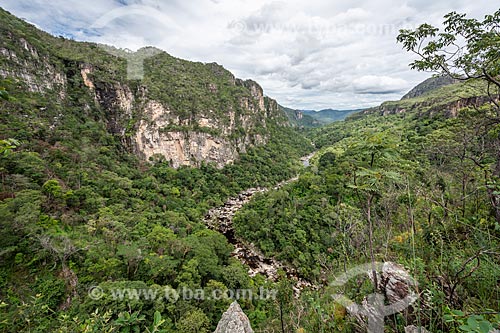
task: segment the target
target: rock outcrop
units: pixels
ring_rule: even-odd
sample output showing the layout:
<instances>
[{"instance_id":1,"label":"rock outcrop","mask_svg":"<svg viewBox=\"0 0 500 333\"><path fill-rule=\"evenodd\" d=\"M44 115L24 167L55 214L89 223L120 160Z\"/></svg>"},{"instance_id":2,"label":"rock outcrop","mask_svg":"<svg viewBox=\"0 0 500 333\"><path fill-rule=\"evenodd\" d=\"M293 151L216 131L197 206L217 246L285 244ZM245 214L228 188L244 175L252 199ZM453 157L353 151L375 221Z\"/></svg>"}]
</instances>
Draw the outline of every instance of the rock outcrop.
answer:
<instances>
[{"instance_id":1,"label":"rock outcrop","mask_svg":"<svg viewBox=\"0 0 500 333\"><path fill-rule=\"evenodd\" d=\"M378 278L379 288L384 294L386 299L389 304L394 304L406 298L412 299L417 297L411 288L416 283L407 271L401 266L392 262L385 262L382 266L382 272Z\"/></svg>"},{"instance_id":2,"label":"rock outcrop","mask_svg":"<svg viewBox=\"0 0 500 333\"><path fill-rule=\"evenodd\" d=\"M77 42L52 36L0 9L1 30L0 39L0 80L6 79L28 96L38 93L37 100L50 101L66 112L79 112L78 117L83 120L88 117L101 121L109 132L123 144L123 148L144 160L165 160L173 167L188 166L199 166L203 163L212 163L220 168L235 161L251 147L266 144L274 130L280 127L290 126L287 116L277 102L265 96L262 88L255 81L238 79L220 65L197 63L175 58L159 50L144 59L142 77L138 78L128 76L127 59L114 56L113 48L104 48L95 44Z\"/></svg>"},{"instance_id":3,"label":"rock outcrop","mask_svg":"<svg viewBox=\"0 0 500 333\"><path fill-rule=\"evenodd\" d=\"M108 128L114 134L120 135L133 151L145 161L156 157L167 161L175 168L182 166L199 166L202 162L213 163L220 168L235 161L248 147L265 144L269 140L268 123L277 123L281 126L287 126L288 122L283 122L284 115L276 102L264 96L262 89L255 81L234 79L234 86L240 86L247 90L248 95L240 97L238 108L229 107L227 112L223 114L212 109L196 110L187 116L164 101L153 99L148 92L148 86L142 86L135 92L125 83L104 84L92 81L94 69L91 64L82 64L80 71L84 85L89 89L95 100L101 107L108 111ZM211 82L207 87L207 94L218 94L217 85ZM133 129L127 129L127 124L135 122Z\"/></svg>"},{"instance_id":4,"label":"rock outcrop","mask_svg":"<svg viewBox=\"0 0 500 333\"><path fill-rule=\"evenodd\" d=\"M136 132L134 138L134 148L138 154L147 160L156 155L161 156L171 163L176 168L183 165L199 165L201 161L214 163L219 167L234 162L241 152L245 152L249 146L266 144L268 136L258 134L247 134L255 120L252 116L237 115L235 111L230 111L227 115L230 121L224 125L216 118L215 112L210 110L205 114L187 119L183 119L173 110L164 105L160 101L150 100L141 108L142 118L136 127ZM239 137L233 138L237 122L242 124L244 134ZM252 110L265 114L265 109ZM257 98L259 105L261 98L263 104L263 95ZM248 107L248 100L243 104Z\"/></svg>"},{"instance_id":5,"label":"rock outcrop","mask_svg":"<svg viewBox=\"0 0 500 333\"><path fill-rule=\"evenodd\" d=\"M248 318L242 310L239 304L235 300L230 306L227 311L223 314L221 320L220 320L214 333L252 333L254 332L251 327L250 322Z\"/></svg>"},{"instance_id":6,"label":"rock outcrop","mask_svg":"<svg viewBox=\"0 0 500 333\"><path fill-rule=\"evenodd\" d=\"M43 93L48 90L57 91L63 98L67 85L67 79L65 73L57 68L51 61L50 57L45 54L40 54L35 47L28 42L25 38L21 37L18 38L11 33L4 38L14 41L18 47L14 49L5 45L0 44L0 60L2 60L2 67L0 70L0 78L17 78L27 91L35 93ZM5 63L9 64L6 67Z\"/></svg>"},{"instance_id":7,"label":"rock outcrop","mask_svg":"<svg viewBox=\"0 0 500 333\"><path fill-rule=\"evenodd\" d=\"M356 319L361 327L366 328L375 333L382 333L383 331L385 317L402 311L410 307L417 298L416 294L412 289L417 284L407 271L401 266L392 262L386 262L382 264L378 263L374 265L380 270L375 273L377 278L375 281L371 268L366 272L373 282L377 281L377 292L364 297L360 305L352 302L343 300L345 306L348 313ZM423 333L427 332L422 330Z\"/></svg>"}]
</instances>

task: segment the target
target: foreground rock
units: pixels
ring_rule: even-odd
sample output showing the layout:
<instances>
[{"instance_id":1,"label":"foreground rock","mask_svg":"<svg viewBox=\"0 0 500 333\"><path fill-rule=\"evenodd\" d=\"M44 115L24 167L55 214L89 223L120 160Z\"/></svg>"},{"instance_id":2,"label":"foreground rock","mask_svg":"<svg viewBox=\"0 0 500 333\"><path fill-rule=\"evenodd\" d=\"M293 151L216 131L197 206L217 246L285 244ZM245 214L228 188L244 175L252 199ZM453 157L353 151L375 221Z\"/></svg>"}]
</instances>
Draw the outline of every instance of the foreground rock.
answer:
<instances>
[{"instance_id":1,"label":"foreground rock","mask_svg":"<svg viewBox=\"0 0 500 333\"><path fill-rule=\"evenodd\" d=\"M254 332L251 327L250 322L248 318L242 310L238 303L235 300L230 306L227 311L223 314L221 319L218 324L215 333L252 333Z\"/></svg>"},{"instance_id":2,"label":"foreground rock","mask_svg":"<svg viewBox=\"0 0 500 333\"><path fill-rule=\"evenodd\" d=\"M354 317L363 328L374 333L383 333L384 329L384 318L388 316L402 311L410 307L418 297L416 293L412 290L416 286L416 282L406 270L402 266L392 262L386 262L382 264L374 264L376 280L371 270L366 271L372 282L377 284L377 292L369 295L364 298L360 305L348 301L350 304L345 305L349 314ZM409 326L405 328L405 333L429 333L422 327Z\"/></svg>"}]
</instances>

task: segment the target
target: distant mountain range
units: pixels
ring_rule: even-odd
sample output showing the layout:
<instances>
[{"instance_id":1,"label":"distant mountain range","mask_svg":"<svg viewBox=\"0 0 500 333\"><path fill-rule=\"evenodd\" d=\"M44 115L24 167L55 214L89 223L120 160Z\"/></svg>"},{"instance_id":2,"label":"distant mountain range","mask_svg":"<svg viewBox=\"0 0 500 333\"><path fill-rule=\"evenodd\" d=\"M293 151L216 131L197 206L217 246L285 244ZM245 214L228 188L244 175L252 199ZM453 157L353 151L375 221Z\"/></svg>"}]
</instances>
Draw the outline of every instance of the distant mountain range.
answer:
<instances>
[{"instance_id":1,"label":"distant mountain range","mask_svg":"<svg viewBox=\"0 0 500 333\"><path fill-rule=\"evenodd\" d=\"M291 124L298 127L317 127L325 125L331 123L335 121L339 121L344 120L348 116L353 113L362 111L365 109L351 110L342 110L326 109L318 111L312 110L299 110L282 107L283 110L287 115Z\"/></svg>"},{"instance_id":2,"label":"distant mountain range","mask_svg":"<svg viewBox=\"0 0 500 333\"><path fill-rule=\"evenodd\" d=\"M317 127L325 125L331 123L335 121L340 121L345 119L345 118L353 113L364 111L364 109L350 110L344 110L324 109L319 111L311 110L297 110L283 107L283 110L287 115L291 124L298 127Z\"/></svg>"},{"instance_id":3,"label":"distant mountain range","mask_svg":"<svg viewBox=\"0 0 500 333\"><path fill-rule=\"evenodd\" d=\"M357 112L362 111L365 109L347 110L324 109L319 111L311 110L300 110L304 115L308 115L312 117L322 124L327 124L336 121L343 120L351 114Z\"/></svg>"},{"instance_id":4,"label":"distant mountain range","mask_svg":"<svg viewBox=\"0 0 500 333\"><path fill-rule=\"evenodd\" d=\"M310 127L317 127L337 121L343 120L350 115L357 112L369 112L373 110L378 110L381 108L386 107L392 102L385 102L381 107L365 109L347 110L324 109L319 111L311 110L290 110L302 115L302 119L295 119L299 126ZM459 83L459 81L445 76L434 76L419 84L402 97L400 102L393 102L398 105L406 103L414 100L421 96L425 96L441 89L444 92L449 90L452 91L455 89L449 87L456 87L455 85ZM472 95L476 95L475 91ZM293 124L294 120L290 120Z\"/></svg>"}]
</instances>

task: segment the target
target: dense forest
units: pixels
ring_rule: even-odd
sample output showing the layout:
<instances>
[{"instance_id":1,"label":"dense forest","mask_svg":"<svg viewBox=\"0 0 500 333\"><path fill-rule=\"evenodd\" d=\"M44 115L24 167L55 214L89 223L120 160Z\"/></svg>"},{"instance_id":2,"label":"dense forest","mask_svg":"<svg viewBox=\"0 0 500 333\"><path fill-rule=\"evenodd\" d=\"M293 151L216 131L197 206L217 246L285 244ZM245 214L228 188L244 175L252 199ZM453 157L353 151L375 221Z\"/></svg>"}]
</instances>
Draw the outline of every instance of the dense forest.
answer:
<instances>
[{"instance_id":1,"label":"dense forest","mask_svg":"<svg viewBox=\"0 0 500 333\"><path fill-rule=\"evenodd\" d=\"M211 163L176 168L159 155L146 161L129 149L129 141L138 119L128 119L124 136L109 129L107 109L94 103L76 69L88 61L95 61L106 83L114 83L125 72L125 64L109 57L94 46L51 37L2 11L1 29L5 35L21 35L24 41L42 40L59 49L53 54L48 45L33 43L72 75L63 99L60 90L34 91L19 77L8 75L0 81L0 332L148 332L195 333L212 332L233 298L194 297L170 298L141 295L118 299L112 290L155 290L164 295L165 290L195 290L210 296L216 290L234 294L238 290L252 290L256 296L264 290L276 290L276 298L242 298L238 300L256 332L350 332L366 330L363 319L352 315L347 307L331 297L339 292L361 305L366 295L378 291L377 275L360 275L339 286L330 284L337 276L359 265L377 262L395 262L413 277L416 300L407 309L385 317L385 331L402 332L412 324L432 332L491 332L500 326L500 128L498 99L500 67L498 60L500 11L480 22L455 14L447 15L447 32L440 35L427 24L414 31L402 31L398 41L422 58L411 65L416 69L440 71L448 77L446 85L427 83L409 97L350 115L346 120L319 127L310 117L284 124L285 112L252 132L270 137L264 144L254 144L241 151L236 161L221 168ZM253 83L226 84L234 78L217 65L182 62L168 55L150 60L146 80L152 95L193 120L196 109L217 109L217 116L225 119L223 110L240 107L240 98L249 98ZM248 188L269 187L298 175L298 179L279 188L258 194L238 211L234 219L235 237L258 248L267 257L277 259L314 287L297 291L294 278L281 269L274 281L261 275L249 276L247 267L230 254L235 250L229 239L202 223L207 211ZM438 53L444 47L454 43L458 35L469 36L468 55L449 66ZM205 77L215 75L219 89L217 96L205 93ZM419 40L439 36L422 51L416 49ZM310 165L304 168L299 158L314 152ZM236 141L245 129L241 127L229 135ZM153 73L156 65L174 73ZM287 111L267 105L272 100L266 99L265 110ZM210 129L210 135L219 135L225 128ZM188 131L176 125L165 130ZM1 66L12 65L4 57ZM171 79L161 82L160 75Z\"/></svg>"},{"instance_id":2,"label":"dense forest","mask_svg":"<svg viewBox=\"0 0 500 333\"><path fill-rule=\"evenodd\" d=\"M274 256L293 265L301 275L320 283L353 266L369 262L371 245L377 261L392 261L403 265L418 281L421 294L420 303L412 311L392 317L390 323L395 332L416 321L431 331L450 331L461 325L466 313L497 312L500 300L499 275L500 224L492 216L491 204L488 198L488 166L492 158L488 156L488 138L477 134L478 129L470 126L472 119L477 121L485 111L465 108L454 118L420 116L415 112L386 116L372 114L332 125L311 133L312 138L323 146L315 156L313 165L295 182L277 191L260 196L242 209L235 219L237 235L256 243L268 256ZM296 311L307 311L296 325L308 328L311 332L352 330L355 322L347 320L330 297L332 290L328 287L322 292L309 294L296 301L289 310L291 319L299 315ZM367 295L372 287L369 283L348 290L353 299L360 294ZM372 241L369 236L366 212L369 207L373 226ZM480 319L497 321L493 314ZM312 312L311 298L319 308ZM322 315L331 319L323 322Z\"/></svg>"}]
</instances>

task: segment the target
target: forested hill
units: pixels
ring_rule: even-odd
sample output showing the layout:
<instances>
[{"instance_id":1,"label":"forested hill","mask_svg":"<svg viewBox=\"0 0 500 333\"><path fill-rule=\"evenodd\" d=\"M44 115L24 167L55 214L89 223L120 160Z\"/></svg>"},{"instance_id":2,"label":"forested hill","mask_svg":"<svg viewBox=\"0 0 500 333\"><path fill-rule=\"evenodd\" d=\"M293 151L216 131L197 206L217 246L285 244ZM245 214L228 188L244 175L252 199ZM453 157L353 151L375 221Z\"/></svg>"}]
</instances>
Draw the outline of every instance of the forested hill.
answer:
<instances>
[{"instance_id":1,"label":"forested hill","mask_svg":"<svg viewBox=\"0 0 500 333\"><path fill-rule=\"evenodd\" d=\"M214 63L204 64L177 59L158 49L146 48L138 51L135 55L106 46L79 42L53 37L14 17L2 10L0 14L1 23L0 48L1 60L0 78L6 80L2 85L6 86L17 99L16 110L3 123L19 122L15 127L8 125L3 136L19 136L19 131L42 136L45 141L59 141L57 137L73 116L77 117L76 121L91 119L103 124L107 132L120 142L124 149L144 160L152 158L164 159L173 166L188 165L199 166L202 162L213 163L221 167L238 159L239 155L250 147L267 143L273 131L290 125L285 113L274 100L264 96L262 88L254 81L237 79L220 65ZM143 76L135 77L142 64L144 58Z\"/></svg>"},{"instance_id":2,"label":"forested hill","mask_svg":"<svg viewBox=\"0 0 500 333\"><path fill-rule=\"evenodd\" d=\"M152 326L155 312L163 316L162 327L174 332L212 331L231 300L193 302L180 300L174 304L164 300L115 301L110 294L98 300L89 296L89 288L96 286L105 290L116 288L161 288L219 290L265 287L268 283L261 278L250 279L246 268L231 256L232 247L221 234L207 230L202 221L209 208L221 204L229 197L251 187L267 187L295 176L302 167L299 158L314 149L309 141L294 130L275 101L264 96L261 87L253 81L241 81L219 65L187 62L161 52L145 60L143 80L127 79L127 62L97 45L53 37L0 9L0 239L0 332L89 332L109 332L130 325L144 331ZM245 305L252 312L273 316L272 302Z\"/></svg>"},{"instance_id":3,"label":"forested hill","mask_svg":"<svg viewBox=\"0 0 500 333\"><path fill-rule=\"evenodd\" d=\"M442 87L449 85L458 83L459 81L448 76L444 75L434 76L425 80L413 88L406 94L402 98L402 100L412 98L418 97L425 94Z\"/></svg>"},{"instance_id":4,"label":"forested hill","mask_svg":"<svg viewBox=\"0 0 500 333\"><path fill-rule=\"evenodd\" d=\"M405 97L397 101L388 101L383 103L377 107L367 109L363 111L364 114L377 113L383 115L395 114L409 112L415 112L423 116L435 116L454 117L458 115L459 110L465 107L479 107L490 102L490 98L488 97L486 84L480 81L458 82L443 85L432 88L426 85L427 80L414 88L416 92L418 87L426 86L427 88L420 90L420 93L415 93L415 97Z\"/></svg>"},{"instance_id":5,"label":"forested hill","mask_svg":"<svg viewBox=\"0 0 500 333\"><path fill-rule=\"evenodd\" d=\"M456 95L467 94L478 103L458 104L459 97L448 101L439 97L445 90L436 90L428 95L393 103L405 103L406 109L400 112L385 112L381 110L356 114L343 121L310 131L309 136L319 149L311 161L311 166L296 181L276 191L261 195L240 210L234 219L235 235L254 244L267 256L272 256L296 269L299 274L317 283L329 281L347 271L358 277L339 287L326 288L293 301L286 312L295 328L306 328L308 332L356 332L359 326L365 327L366 323L355 310L341 307L332 298L332 294L340 293L359 304L364 304L371 292L382 292L388 300L395 291L385 283L399 284L382 272L378 284L360 273L367 262L396 262L417 280L420 296L417 302L404 311L385 320L385 332L418 332L417 326L425 327L421 332L489 332L500 324L500 286L498 279L500 275L500 222L496 214L497 205L492 200L498 188L495 159L498 153L498 125L484 133L483 128L497 115L493 103L473 98L474 94L465 85L455 85ZM457 107L450 113L449 102ZM408 288L400 294L408 297ZM384 103L380 109L389 107Z\"/></svg>"}]
</instances>

